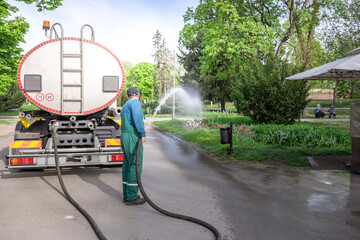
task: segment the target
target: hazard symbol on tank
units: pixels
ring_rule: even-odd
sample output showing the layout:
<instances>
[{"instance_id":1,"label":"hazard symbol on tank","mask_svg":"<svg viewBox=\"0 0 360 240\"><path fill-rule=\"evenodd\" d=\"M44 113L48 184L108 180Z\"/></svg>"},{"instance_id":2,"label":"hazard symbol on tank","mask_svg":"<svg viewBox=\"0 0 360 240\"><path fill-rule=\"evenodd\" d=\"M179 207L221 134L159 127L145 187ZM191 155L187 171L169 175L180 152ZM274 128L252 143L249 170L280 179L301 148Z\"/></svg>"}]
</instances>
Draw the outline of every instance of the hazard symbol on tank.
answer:
<instances>
[{"instance_id":1,"label":"hazard symbol on tank","mask_svg":"<svg viewBox=\"0 0 360 240\"><path fill-rule=\"evenodd\" d=\"M43 101L44 99L44 94L40 93L39 92L36 96L36 99L39 101Z\"/></svg>"},{"instance_id":2,"label":"hazard symbol on tank","mask_svg":"<svg viewBox=\"0 0 360 240\"><path fill-rule=\"evenodd\" d=\"M54 99L54 95L52 93L48 93L48 95L47 93L45 97L47 101L52 101Z\"/></svg>"}]
</instances>

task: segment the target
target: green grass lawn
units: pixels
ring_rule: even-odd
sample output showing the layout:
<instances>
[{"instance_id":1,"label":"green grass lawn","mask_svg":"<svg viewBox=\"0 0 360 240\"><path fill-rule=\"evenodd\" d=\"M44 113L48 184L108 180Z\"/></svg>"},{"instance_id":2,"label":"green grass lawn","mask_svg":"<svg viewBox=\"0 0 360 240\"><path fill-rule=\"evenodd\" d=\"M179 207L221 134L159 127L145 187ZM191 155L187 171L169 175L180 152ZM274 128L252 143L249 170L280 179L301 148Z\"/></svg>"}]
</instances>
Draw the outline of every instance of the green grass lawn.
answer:
<instances>
[{"instance_id":1,"label":"green grass lawn","mask_svg":"<svg viewBox=\"0 0 360 240\"><path fill-rule=\"evenodd\" d=\"M27 105L22 106L18 109L20 110L15 111L1 112L0 111L0 116L19 116L19 112L22 111L29 111L38 110L39 108L31 104L29 104Z\"/></svg>"},{"instance_id":2,"label":"green grass lawn","mask_svg":"<svg viewBox=\"0 0 360 240\"><path fill-rule=\"evenodd\" d=\"M335 107L338 108L350 108L350 101L359 100L357 99L338 99L337 98ZM311 99L310 104L309 102L308 107L312 107L315 108L317 104L327 103L332 102L332 97L331 95L331 99Z\"/></svg>"},{"instance_id":3,"label":"green grass lawn","mask_svg":"<svg viewBox=\"0 0 360 240\"><path fill-rule=\"evenodd\" d=\"M350 117L350 109L336 109L336 114L337 114L336 118L343 119L349 119ZM310 114L303 116L300 117L302 118L315 118L314 111L315 108L308 108L308 113ZM325 108L327 107L323 108L323 111L326 112L330 109L329 108ZM328 118L330 116L326 115L325 116L324 118Z\"/></svg>"},{"instance_id":4,"label":"green grass lawn","mask_svg":"<svg viewBox=\"0 0 360 240\"><path fill-rule=\"evenodd\" d=\"M8 112L0 112L0 116L18 116L19 115L19 111L12 111Z\"/></svg>"},{"instance_id":5,"label":"green grass lawn","mask_svg":"<svg viewBox=\"0 0 360 240\"><path fill-rule=\"evenodd\" d=\"M204 104L203 107L204 110L206 111L210 110L219 111L222 109L218 106L219 103L218 102L214 102L212 106L208 103L209 104ZM226 101L225 106L226 111L236 111L236 109L233 103L229 102L227 102Z\"/></svg>"},{"instance_id":6,"label":"green grass lawn","mask_svg":"<svg viewBox=\"0 0 360 240\"><path fill-rule=\"evenodd\" d=\"M354 101L359 99L337 99L336 102L336 108L350 108L350 101ZM308 107L312 108L316 108L316 105L319 104L325 103L332 102L332 99L311 99L309 105L308 103ZM219 110L220 112L220 109L217 102L214 102L212 106L212 109L209 103L205 104L204 105L203 107L205 111L208 110ZM233 103L229 102L226 102L225 105L227 111L236 111L236 109Z\"/></svg>"},{"instance_id":7,"label":"green grass lawn","mask_svg":"<svg viewBox=\"0 0 360 240\"><path fill-rule=\"evenodd\" d=\"M157 113L155 117L155 119L158 118L172 118L172 114L161 114ZM175 117L178 118L189 118L193 116L191 116L179 115L175 114ZM149 116L147 113L146 118L150 118L153 116Z\"/></svg>"},{"instance_id":8,"label":"green grass lawn","mask_svg":"<svg viewBox=\"0 0 360 240\"><path fill-rule=\"evenodd\" d=\"M331 102L331 100L327 100L311 99L311 100L308 106L309 107L308 111L309 113L313 113L314 109L315 109L317 104L320 103L321 104L325 102ZM338 118L345 119L350 118L350 109L336 109L337 117ZM353 100L345 99L338 99L336 104L336 108L350 108L350 101L354 101ZM214 103L211 109L210 104L204 104L203 107L204 111L220 111L220 108L218 107L218 103ZM226 102L225 107L226 105L226 111L230 111L235 112L237 111L234 105L230 102ZM312 114L308 114L310 115L304 116L301 118L314 118L316 117ZM324 111L328 111L330 107L323 107Z\"/></svg>"},{"instance_id":9,"label":"green grass lawn","mask_svg":"<svg viewBox=\"0 0 360 240\"><path fill-rule=\"evenodd\" d=\"M233 133L233 147L234 151L228 161L233 162L257 162L276 161L287 165L299 167L309 166L306 156L325 155L350 155L350 148L349 123L337 122L299 122L290 126L284 126L255 124L248 118L233 114L226 114L221 117L219 113L217 118L207 116L207 125L203 124L199 127L194 129L190 129L186 128L186 121L177 120L171 121L154 122L153 124L168 132L172 133L181 138L205 150L209 153L226 158L229 145L220 145L220 131L215 125L228 125L230 119L235 125ZM290 144L280 145L283 140L281 138L285 139L286 134L290 134L294 139L300 134L302 138L309 138L305 144L300 144L295 141L293 145L290 138ZM239 134L237 130L240 125L244 127L248 130L255 131L255 134ZM335 145L331 144L335 141Z\"/></svg>"},{"instance_id":10,"label":"green grass lawn","mask_svg":"<svg viewBox=\"0 0 360 240\"><path fill-rule=\"evenodd\" d=\"M5 125L10 125L11 123L7 121L3 120L0 119L0 124Z\"/></svg>"}]
</instances>

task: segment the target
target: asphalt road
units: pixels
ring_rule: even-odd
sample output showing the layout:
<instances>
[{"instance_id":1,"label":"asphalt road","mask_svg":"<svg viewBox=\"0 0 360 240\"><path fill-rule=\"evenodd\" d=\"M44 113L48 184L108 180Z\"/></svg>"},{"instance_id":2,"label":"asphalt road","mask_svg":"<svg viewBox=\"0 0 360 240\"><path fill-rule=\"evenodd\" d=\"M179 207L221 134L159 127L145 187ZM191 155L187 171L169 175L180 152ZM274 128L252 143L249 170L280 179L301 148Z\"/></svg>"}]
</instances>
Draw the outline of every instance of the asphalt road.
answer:
<instances>
[{"instance_id":1,"label":"asphalt road","mask_svg":"<svg viewBox=\"0 0 360 240\"><path fill-rule=\"evenodd\" d=\"M224 239L239 240L283 240L295 239L358 240L360 233L360 175L343 172L318 171L287 169L277 169L257 167L248 168L222 164L199 153L153 129L149 135L148 140L145 144L143 178L144 186L149 196L160 206L168 210L195 217L207 221L219 229ZM0 239L26 239L30 240L51 239L97 239L88 223L80 213L64 198L54 170L36 171L11 171L4 168L4 163L8 142L12 137L0 137ZM91 168L63 169L64 181L70 193L94 218L108 239L147 240L214 239L212 233L206 229L195 224L167 217L158 213L147 204L140 206L125 206L122 202L121 175L121 167L109 168Z\"/></svg>"}]
</instances>

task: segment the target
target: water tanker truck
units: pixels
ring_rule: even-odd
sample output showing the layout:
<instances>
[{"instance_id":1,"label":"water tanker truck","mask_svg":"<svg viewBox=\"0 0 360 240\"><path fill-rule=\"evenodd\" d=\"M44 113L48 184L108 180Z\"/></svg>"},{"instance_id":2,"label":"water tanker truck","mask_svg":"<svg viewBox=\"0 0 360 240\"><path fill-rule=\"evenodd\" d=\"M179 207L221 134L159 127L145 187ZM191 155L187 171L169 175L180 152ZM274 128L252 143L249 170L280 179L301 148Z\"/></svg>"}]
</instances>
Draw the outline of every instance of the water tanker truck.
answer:
<instances>
[{"instance_id":1,"label":"water tanker truck","mask_svg":"<svg viewBox=\"0 0 360 240\"><path fill-rule=\"evenodd\" d=\"M14 141L9 141L9 151L6 164L8 168L42 168L55 167L54 144L58 147L60 166L120 165L123 157L120 145L120 137L121 133L119 123L120 109L116 107L116 100L122 92L125 81L125 75L123 67L120 61L107 47L95 42L95 35L91 26L86 24L82 27L80 32L81 38L69 37L64 37L64 32L61 24L56 23L50 28L49 40L39 44L28 52L21 61L18 68L17 79L20 90L31 103L38 107L38 110L19 112L20 120L15 127ZM83 39L84 28L91 28L91 40ZM53 124L57 124L57 143L53 142ZM59 36L54 27L62 29Z\"/></svg>"}]
</instances>

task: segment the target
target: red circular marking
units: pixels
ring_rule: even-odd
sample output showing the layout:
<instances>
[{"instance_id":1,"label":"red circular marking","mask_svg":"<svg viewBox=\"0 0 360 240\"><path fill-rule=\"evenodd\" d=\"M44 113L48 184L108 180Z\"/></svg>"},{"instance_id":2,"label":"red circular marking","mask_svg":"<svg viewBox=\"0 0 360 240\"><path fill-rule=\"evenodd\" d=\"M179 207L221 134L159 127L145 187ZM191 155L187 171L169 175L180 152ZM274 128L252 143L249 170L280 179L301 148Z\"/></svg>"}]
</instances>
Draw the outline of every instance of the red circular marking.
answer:
<instances>
[{"instance_id":1,"label":"red circular marking","mask_svg":"<svg viewBox=\"0 0 360 240\"><path fill-rule=\"evenodd\" d=\"M52 39L54 40L49 40L40 44L36 46L27 53L22 59L19 65L18 70L18 75L17 77L19 86L24 95L33 103L43 109L47 108L47 107L44 106L37 102L24 91L21 82L21 70L24 63L27 58L34 52L41 47L50 43L60 41L60 39ZM103 108L98 108L86 111L84 111L84 114L87 114L98 111L110 105L121 93L124 87L125 83L125 72L123 67L119 59L108 49L104 46L98 43L88 40L84 39L83 41L100 47L102 48L112 55L118 63L123 76L123 79L122 84L118 92L114 98L113 98L105 104L104 103ZM81 39L77 38L66 37L62 39L65 40L70 40L81 41ZM59 114L61 113L61 111L53 109L48 108L49 109L47 111Z\"/></svg>"},{"instance_id":2,"label":"red circular marking","mask_svg":"<svg viewBox=\"0 0 360 240\"><path fill-rule=\"evenodd\" d=\"M53 101L54 99L54 95L52 93L48 93L47 95L46 93L45 99L48 101Z\"/></svg>"},{"instance_id":3,"label":"red circular marking","mask_svg":"<svg viewBox=\"0 0 360 240\"><path fill-rule=\"evenodd\" d=\"M39 101L43 101L44 99L44 94L40 93L36 94L36 99Z\"/></svg>"}]
</instances>

